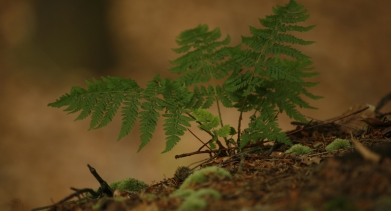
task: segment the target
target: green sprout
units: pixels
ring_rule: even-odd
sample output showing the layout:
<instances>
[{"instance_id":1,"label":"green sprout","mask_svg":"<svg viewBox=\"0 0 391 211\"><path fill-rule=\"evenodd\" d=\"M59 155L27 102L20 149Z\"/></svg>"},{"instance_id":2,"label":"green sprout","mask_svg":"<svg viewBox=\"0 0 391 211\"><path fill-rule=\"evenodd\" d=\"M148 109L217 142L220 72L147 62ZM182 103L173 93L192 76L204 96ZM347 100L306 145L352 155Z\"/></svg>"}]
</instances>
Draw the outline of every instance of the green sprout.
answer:
<instances>
[{"instance_id":1,"label":"green sprout","mask_svg":"<svg viewBox=\"0 0 391 211\"><path fill-rule=\"evenodd\" d=\"M297 144L293 145L290 149L286 150L286 153L289 153L297 155L301 155L308 154L312 152L312 149L307 146L304 146L300 144Z\"/></svg>"},{"instance_id":2,"label":"green sprout","mask_svg":"<svg viewBox=\"0 0 391 211\"><path fill-rule=\"evenodd\" d=\"M349 141L349 140L337 138L333 142L329 144L325 147L326 151L333 151L337 150L351 147L351 145Z\"/></svg>"}]
</instances>

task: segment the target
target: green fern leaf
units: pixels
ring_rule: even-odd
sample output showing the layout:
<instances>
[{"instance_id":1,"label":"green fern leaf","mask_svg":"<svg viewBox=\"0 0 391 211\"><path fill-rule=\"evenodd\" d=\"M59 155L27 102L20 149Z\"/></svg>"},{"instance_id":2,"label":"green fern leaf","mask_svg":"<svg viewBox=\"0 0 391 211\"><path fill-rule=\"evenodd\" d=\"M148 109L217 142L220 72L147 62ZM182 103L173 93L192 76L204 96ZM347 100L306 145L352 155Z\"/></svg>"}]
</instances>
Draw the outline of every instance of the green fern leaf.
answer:
<instances>
[{"instance_id":1,"label":"green fern leaf","mask_svg":"<svg viewBox=\"0 0 391 211\"><path fill-rule=\"evenodd\" d=\"M187 129L187 127L191 126L189 122L194 120L191 118L183 115L183 113L189 112L181 109L180 109L179 109L171 113L163 114L163 117L165 117L165 120L163 126L165 131L166 139L166 147L164 151L162 153L168 152L169 151L179 142L180 138L181 135L182 137Z\"/></svg>"},{"instance_id":2,"label":"green fern leaf","mask_svg":"<svg viewBox=\"0 0 391 211\"><path fill-rule=\"evenodd\" d=\"M197 27L183 32L178 36L176 41L181 47L172 50L177 53L186 53L177 59L169 62L176 66L170 68L170 72L181 74L183 75L177 79L177 81L188 86L195 84L208 82L212 78L221 79L228 75L228 70L221 65L226 57L230 55L230 50L223 47L230 42L230 37L228 36L222 41L217 41L221 36L221 31L217 28L209 32L207 25L200 25Z\"/></svg>"},{"instance_id":3,"label":"green fern leaf","mask_svg":"<svg viewBox=\"0 0 391 211\"><path fill-rule=\"evenodd\" d=\"M219 129L214 131L217 136L222 137L228 137L226 136L230 135L231 129L230 125L225 125Z\"/></svg>"},{"instance_id":4,"label":"green fern leaf","mask_svg":"<svg viewBox=\"0 0 391 211\"><path fill-rule=\"evenodd\" d=\"M186 108L193 109L197 109L201 107L204 103L204 98L205 94L200 90L198 86L195 86L193 91L193 95L192 98L186 106Z\"/></svg>"},{"instance_id":5,"label":"green fern leaf","mask_svg":"<svg viewBox=\"0 0 391 211\"><path fill-rule=\"evenodd\" d=\"M109 124L113 119L113 118L117 112L117 111L121 105L121 103L124 99L124 97L122 93L113 93L108 99L105 112L104 112L102 120L99 124L95 129L97 129L105 126ZM136 115L137 117L137 112Z\"/></svg>"},{"instance_id":6,"label":"green fern leaf","mask_svg":"<svg viewBox=\"0 0 391 211\"><path fill-rule=\"evenodd\" d=\"M139 151L148 144L152 137L152 134L155 130L159 116L160 116L159 111L163 110L161 99L157 97L160 93L160 91L164 82L158 74L152 81L148 82L144 91L145 98L146 102L143 102L141 106L142 110L139 115L140 121L140 139L141 143L138 150Z\"/></svg>"},{"instance_id":7,"label":"green fern leaf","mask_svg":"<svg viewBox=\"0 0 391 211\"><path fill-rule=\"evenodd\" d=\"M93 94L89 93L91 94L86 94L82 105L82 110L78 116L75 120L80 120L84 119L90 115L91 115L91 113L95 104L96 104L96 99L99 97L95 95L97 94Z\"/></svg>"},{"instance_id":8,"label":"green fern leaf","mask_svg":"<svg viewBox=\"0 0 391 211\"><path fill-rule=\"evenodd\" d=\"M118 141L130 133L135 123L136 119L138 115L138 109L140 105L139 101L140 97L138 96L126 95L121 97L124 97L122 98L118 97L116 98L117 100L115 105L113 105L112 112L114 112L114 110L117 110L121 103L120 103L119 99L124 100L121 113L122 119L122 123L119 135L117 139L117 141ZM112 118L114 115L114 113L110 113L108 116ZM109 122L108 120L107 123Z\"/></svg>"},{"instance_id":9,"label":"green fern leaf","mask_svg":"<svg viewBox=\"0 0 391 211\"><path fill-rule=\"evenodd\" d=\"M138 86L136 82L130 79L126 79L119 77L102 77L102 81L94 79L91 81L86 80L87 90L76 86L72 88L70 94L65 94L53 103L48 104L48 106L59 107L67 106L66 111L70 111L70 113L74 113L78 111L82 111L75 120L82 120L91 115L90 127L89 130L99 128L105 126L112 121L112 119L123 102L131 100L138 100L141 96L142 89ZM124 130L121 129L121 138L124 134ZM137 116L137 113L132 113L128 115L133 115Z\"/></svg>"},{"instance_id":10,"label":"green fern leaf","mask_svg":"<svg viewBox=\"0 0 391 211\"><path fill-rule=\"evenodd\" d=\"M272 119L270 119L270 115L266 115L262 114L262 116L254 116L252 120L249 124L249 126L244 132L244 133L241 138L240 143L240 147L242 148L251 142L260 140L267 139L270 141L277 141L288 145L292 145L291 141L289 139L286 135L285 133L281 132L281 130L278 126L278 123Z\"/></svg>"},{"instance_id":11,"label":"green fern leaf","mask_svg":"<svg viewBox=\"0 0 391 211\"><path fill-rule=\"evenodd\" d=\"M103 93L99 96L100 98L93 108L93 112L92 112L90 125L89 130L93 129L97 129L97 126L103 119L104 114L106 111L107 106L111 98L110 94L108 93Z\"/></svg>"}]
</instances>

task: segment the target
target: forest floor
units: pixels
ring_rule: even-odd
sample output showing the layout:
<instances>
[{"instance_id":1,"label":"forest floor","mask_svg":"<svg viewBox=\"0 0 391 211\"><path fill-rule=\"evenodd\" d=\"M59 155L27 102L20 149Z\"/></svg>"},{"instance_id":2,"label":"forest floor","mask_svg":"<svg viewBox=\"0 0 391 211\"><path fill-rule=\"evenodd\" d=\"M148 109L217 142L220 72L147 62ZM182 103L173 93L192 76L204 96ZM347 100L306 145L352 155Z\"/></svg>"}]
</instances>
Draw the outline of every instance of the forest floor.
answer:
<instances>
[{"instance_id":1,"label":"forest floor","mask_svg":"<svg viewBox=\"0 0 391 211\"><path fill-rule=\"evenodd\" d=\"M197 168L203 168L209 166L218 166L225 169L231 173L232 177L208 177L205 181L191 184L189 187L194 190L209 188L216 190L221 196L215 197L211 194L188 202L188 208L185 207L183 198L169 196L180 187L182 181L177 178L170 178L157 182L138 192L123 192L122 196L113 198L104 197L99 199L90 199L77 203L70 201L43 209L34 210L67 211L116 211L145 210L149 211L168 210L190 210L198 206L202 208L192 210L238 210L245 211L260 210L264 211L291 210L309 211L322 210L328 211L335 210L353 211L360 210L390 210L391 204L391 142L386 136L386 128L376 129L375 124L373 130L365 131L357 130L348 125L352 122L356 124L358 120L372 116L366 111L336 121L320 122L313 121L310 125L298 126L297 130L287 132L292 142L308 146L314 151L310 155L300 156L284 153L290 147L283 145L277 148L270 155L263 152L271 147L264 143L245 149L249 152L228 156L217 156L203 163ZM352 131L358 141L365 146L364 152L355 147L328 152L324 148L336 138L351 139ZM374 155L378 159L373 159Z\"/></svg>"}]
</instances>

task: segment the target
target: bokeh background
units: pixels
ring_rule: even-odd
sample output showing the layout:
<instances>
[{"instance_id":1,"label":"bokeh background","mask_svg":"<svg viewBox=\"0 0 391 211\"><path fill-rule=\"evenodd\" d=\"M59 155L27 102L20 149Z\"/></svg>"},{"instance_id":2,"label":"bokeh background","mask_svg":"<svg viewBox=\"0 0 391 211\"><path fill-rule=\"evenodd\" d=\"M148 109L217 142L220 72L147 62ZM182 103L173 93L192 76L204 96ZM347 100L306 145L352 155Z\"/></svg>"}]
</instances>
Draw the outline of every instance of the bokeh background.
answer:
<instances>
[{"instance_id":1,"label":"bokeh background","mask_svg":"<svg viewBox=\"0 0 391 211\"><path fill-rule=\"evenodd\" d=\"M47 104L54 101L75 85L84 86L84 80L106 76L118 76L134 78L142 87L152 77L159 73L164 77L173 77L165 71L170 67L168 60L178 57L170 49L176 47L175 38L181 31L206 23L212 28L219 27L224 35L229 34L232 38L232 44L240 43L240 35L249 35L249 25L259 27L258 18L270 14L272 6L286 4L288 0L261 1L257 0L236 1L230 0L200 0L196 1L170 0L141 1L111 0L0 0L0 201L0 210L29 210L34 207L48 205L58 201L72 192L68 187L95 188L99 186L88 170L87 163L95 167L106 181L111 182L131 177L150 183L172 176L177 166L187 165L204 157L198 156L176 160L174 155L194 151L200 144L189 134L171 151L165 154L159 154L165 147L164 134L160 126L153 139L141 152L136 153L139 143L137 125L131 134L119 142L115 142L120 128L120 116L116 117L109 126L95 131L88 131L89 120L74 122L75 115L67 115L60 109L48 108ZM391 15L389 11L391 4L387 1L348 0L310 1L298 0L308 8L311 16L307 23L318 25L313 31L299 35L303 38L318 42L301 50L313 57L314 65L321 74L314 79L321 83L312 92L326 98L310 102L320 110L304 110L304 114L321 120L337 116L355 104L376 104L381 97L390 92L391 38ZM226 123L235 123L237 116L227 111L224 115ZM281 125L285 130L290 128L288 118L281 118Z\"/></svg>"}]
</instances>

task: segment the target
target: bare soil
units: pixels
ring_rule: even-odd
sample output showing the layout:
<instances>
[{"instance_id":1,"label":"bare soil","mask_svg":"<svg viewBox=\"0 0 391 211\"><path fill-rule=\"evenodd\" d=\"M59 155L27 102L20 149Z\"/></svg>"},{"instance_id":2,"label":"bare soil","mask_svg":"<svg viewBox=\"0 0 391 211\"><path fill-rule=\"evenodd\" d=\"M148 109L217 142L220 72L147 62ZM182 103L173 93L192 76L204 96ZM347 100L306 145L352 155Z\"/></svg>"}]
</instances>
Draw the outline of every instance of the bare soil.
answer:
<instances>
[{"instance_id":1,"label":"bare soil","mask_svg":"<svg viewBox=\"0 0 391 211\"><path fill-rule=\"evenodd\" d=\"M282 146L275 150L269 156L264 152L270 148L265 144L252 147L253 152L237 155L218 157L218 156L203 163L199 168L215 165L225 168L234 176L230 179L224 178L211 178L204 182L190 186L195 190L203 188L213 188L221 193L221 198L206 197L207 206L201 210L240 210L244 211L261 210L304 210L308 211L319 210L374 210L378 211L391 210L391 141L379 130L372 130L355 136L361 143L381 157L380 161L376 162L365 159L353 148L329 152L325 152L325 146L330 143L336 138L350 138L350 131L333 122L329 124L322 124L315 122L320 126L307 130L291 133L290 138L293 142L308 146L314 150L312 154L305 156L298 156L286 154L287 146ZM122 194L122 197L113 198L89 199L80 202L70 201L60 204L56 204L46 209L52 211L86 211L99 210L103 211L158 210L177 210L183 202L179 197L169 197L182 183L175 178L170 178L153 184L139 192Z\"/></svg>"}]
</instances>

